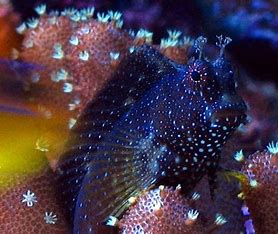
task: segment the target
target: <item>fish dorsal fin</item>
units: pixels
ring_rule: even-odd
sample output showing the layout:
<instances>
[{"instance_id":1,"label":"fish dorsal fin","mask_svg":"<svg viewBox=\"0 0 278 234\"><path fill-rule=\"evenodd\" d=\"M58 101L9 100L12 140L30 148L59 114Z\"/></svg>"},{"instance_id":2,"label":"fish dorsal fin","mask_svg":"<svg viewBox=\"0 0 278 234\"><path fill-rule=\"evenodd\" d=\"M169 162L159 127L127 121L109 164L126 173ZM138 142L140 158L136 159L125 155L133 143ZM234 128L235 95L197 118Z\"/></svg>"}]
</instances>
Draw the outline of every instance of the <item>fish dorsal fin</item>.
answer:
<instances>
[{"instance_id":1,"label":"fish dorsal fin","mask_svg":"<svg viewBox=\"0 0 278 234\"><path fill-rule=\"evenodd\" d=\"M169 59L165 57L156 50L148 45L146 45L135 48L133 52L123 60L113 77L108 83L106 87L88 106L83 113L78 123L74 129L74 135L78 135L78 142L84 139L85 143L89 138L92 139L93 135L82 135L84 128L88 134L88 126L90 126L94 134L97 134L97 141L101 140L100 136L104 135L113 128L115 122L120 119L122 115L126 113L145 93L149 89L160 80L162 76L172 70L175 70L174 66Z\"/></svg>"},{"instance_id":2,"label":"fish dorsal fin","mask_svg":"<svg viewBox=\"0 0 278 234\"><path fill-rule=\"evenodd\" d=\"M66 150L62 157L58 167L58 182L63 194L63 199L66 203L66 205L73 213L77 195L80 189L83 178L86 172L86 166L90 159L89 155L96 150L96 146L100 143L107 134L111 132L115 124L144 94L148 90L159 81L164 74L175 71L175 67L170 60L165 57L156 50L148 45L144 45L136 48L122 62L112 78L101 92L87 107L75 125L73 129L67 145Z\"/></svg>"}]
</instances>

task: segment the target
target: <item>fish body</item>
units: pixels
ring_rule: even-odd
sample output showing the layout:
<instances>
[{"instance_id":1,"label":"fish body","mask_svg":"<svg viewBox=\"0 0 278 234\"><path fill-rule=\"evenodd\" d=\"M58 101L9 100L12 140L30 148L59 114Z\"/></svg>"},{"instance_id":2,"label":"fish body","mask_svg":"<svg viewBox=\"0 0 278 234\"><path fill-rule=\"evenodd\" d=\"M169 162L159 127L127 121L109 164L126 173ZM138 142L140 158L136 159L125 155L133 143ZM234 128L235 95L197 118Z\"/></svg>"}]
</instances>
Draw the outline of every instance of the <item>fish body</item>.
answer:
<instances>
[{"instance_id":1,"label":"fish body","mask_svg":"<svg viewBox=\"0 0 278 234\"><path fill-rule=\"evenodd\" d=\"M208 174L212 186L218 165L221 148L235 129L244 121L246 107L243 100L237 95L231 67L223 56L212 62L208 62L201 58L192 59L187 65L180 65L166 58L154 49L145 45L138 48L123 61L114 77L97 99L92 101L77 122L73 130L59 168L59 181L65 200L71 211L74 233L103 233L104 224L113 225L129 205L129 198L134 197L151 186L160 184L174 186L180 184L184 193L188 193L204 175Z\"/></svg>"}]
</instances>

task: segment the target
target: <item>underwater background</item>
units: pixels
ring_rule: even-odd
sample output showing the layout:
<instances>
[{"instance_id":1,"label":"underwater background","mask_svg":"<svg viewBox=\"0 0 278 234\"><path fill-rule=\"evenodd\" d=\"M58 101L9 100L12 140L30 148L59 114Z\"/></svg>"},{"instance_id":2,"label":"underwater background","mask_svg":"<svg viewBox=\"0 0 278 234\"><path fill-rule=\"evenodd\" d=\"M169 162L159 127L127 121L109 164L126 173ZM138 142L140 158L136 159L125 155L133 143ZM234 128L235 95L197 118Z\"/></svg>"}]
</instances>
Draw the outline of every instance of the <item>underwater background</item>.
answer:
<instances>
[{"instance_id":1,"label":"underwater background","mask_svg":"<svg viewBox=\"0 0 278 234\"><path fill-rule=\"evenodd\" d=\"M107 1L103 0L19 1L0 0L0 210L0 233L251 233L278 233L278 78L278 2L274 0L209 0L203 1L159 0L155 1L139 0ZM155 82L172 75L179 76L180 66L186 67L184 77L200 82L212 69L213 77L221 76L226 77L226 69L231 70L235 85L225 81L221 87L205 86L204 96L214 97L217 92L234 93L234 86L247 107L245 121L242 116L243 106L234 105L233 113L224 112L219 118L229 118L228 125L221 125L224 131L229 125L233 131L224 137L224 133L212 142L224 140L215 152L220 155L214 171L209 167L203 175L196 168L199 163L193 164L182 179L161 180L157 176L147 174L156 167L150 158L164 152L156 138L152 139L152 134L137 133L135 146L128 141L135 136L127 132L138 125L143 126L150 116L145 117L137 108L130 124L121 125L120 117L141 103L148 106L159 94L146 91L155 87ZM193 135L198 141L188 155L201 157L203 152L202 144L206 143L208 132ZM185 121L190 127L203 113L200 106L196 105L184 111L193 115ZM116 154L125 155L128 143L135 148L143 144L143 151L127 157L123 163ZM110 153L113 157L98 158L97 152L102 150ZM177 107L170 120L184 117ZM171 108L161 104L159 111L170 113ZM174 135L172 142L187 145ZM193 82L192 89L203 89ZM111 131L113 125L125 127ZM107 149L107 140L114 147ZM102 132L109 133L103 139ZM148 148L150 142L157 145ZM119 172L117 168L124 168L124 172ZM169 169L170 164L162 164ZM229 122L233 118L234 126ZM170 97L165 95L164 101Z\"/></svg>"}]
</instances>

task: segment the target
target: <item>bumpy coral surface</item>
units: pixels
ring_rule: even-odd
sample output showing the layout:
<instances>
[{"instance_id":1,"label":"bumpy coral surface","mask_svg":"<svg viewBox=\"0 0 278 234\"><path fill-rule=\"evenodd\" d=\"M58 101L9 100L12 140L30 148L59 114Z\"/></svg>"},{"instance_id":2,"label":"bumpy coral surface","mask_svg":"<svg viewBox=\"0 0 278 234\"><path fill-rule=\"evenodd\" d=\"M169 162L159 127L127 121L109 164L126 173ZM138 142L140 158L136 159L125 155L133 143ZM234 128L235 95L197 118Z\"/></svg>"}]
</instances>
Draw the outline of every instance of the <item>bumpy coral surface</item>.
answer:
<instances>
[{"instance_id":1,"label":"bumpy coral surface","mask_svg":"<svg viewBox=\"0 0 278 234\"><path fill-rule=\"evenodd\" d=\"M228 221L219 213L215 213L213 217L209 217L206 213L202 212L199 213L198 207L199 209L201 203L206 201L197 193L193 193L190 198L185 198L185 196L180 193L180 188L178 187L175 189L168 187L161 186L157 189L151 190L141 195L138 199L133 198L129 199L131 203L135 203L130 208L120 221L118 225L120 229L120 233L142 233L165 234L179 233L183 234L194 233L216 233L223 228L223 225Z\"/></svg>"},{"instance_id":2,"label":"bumpy coral surface","mask_svg":"<svg viewBox=\"0 0 278 234\"><path fill-rule=\"evenodd\" d=\"M254 226L257 233L278 233L277 216L278 218L278 148L278 143L271 143L268 147L268 151L257 152L249 156L245 161L242 168L242 171L248 178L242 181L242 188L244 197L252 217Z\"/></svg>"},{"instance_id":3,"label":"bumpy coral surface","mask_svg":"<svg viewBox=\"0 0 278 234\"><path fill-rule=\"evenodd\" d=\"M48 234L52 233L63 234L69 233L69 226L66 221L64 211L59 205L54 186L53 173L48 169L43 169L36 173L30 174L10 175L10 179L19 181L15 186L14 182L12 187L3 189L0 190L0 225L1 232L9 234L16 233L22 234L31 233L41 233Z\"/></svg>"},{"instance_id":4,"label":"bumpy coral surface","mask_svg":"<svg viewBox=\"0 0 278 234\"><path fill-rule=\"evenodd\" d=\"M40 8L36 10L42 15L39 19L33 19L27 22L29 29L26 30L21 54L20 58L26 61L38 64L45 66L42 72L33 74L33 84L30 88L36 101L46 105L50 103L61 111L66 111L79 112L96 94L110 77L113 72L113 66L116 65L128 50L130 43L130 38L128 34L119 30L120 24L117 18L108 23L109 15L99 15L99 22L90 18L94 12L93 8L87 9L81 12L75 11L66 11L60 14L52 13L49 15L44 14L44 9ZM25 31L26 24L22 24L20 28ZM74 123L72 119L70 124Z\"/></svg>"},{"instance_id":5,"label":"bumpy coral surface","mask_svg":"<svg viewBox=\"0 0 278 234\"><path fill-rule=\"evenodd\" d=\"M167 188L152 190L140 197L137 203L122 219L119 224L122 233L152 233L156 234L161 233L204 233L204 228L199 222L197 218L199 214L196 210L190 208L189 201L182 196L179 192L180 191Z\"/></svg>"}]
</instances>

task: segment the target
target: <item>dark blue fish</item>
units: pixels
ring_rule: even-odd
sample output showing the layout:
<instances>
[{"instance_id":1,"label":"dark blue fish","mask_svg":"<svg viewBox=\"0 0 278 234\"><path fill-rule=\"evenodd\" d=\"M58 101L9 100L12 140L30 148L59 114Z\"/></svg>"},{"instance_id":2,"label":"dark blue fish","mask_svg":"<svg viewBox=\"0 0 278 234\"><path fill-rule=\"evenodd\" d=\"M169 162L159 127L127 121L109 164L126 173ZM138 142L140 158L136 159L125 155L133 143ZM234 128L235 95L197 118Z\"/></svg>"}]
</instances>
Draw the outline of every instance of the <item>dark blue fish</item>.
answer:
<instances>
[{"instance_id":1,"label":"dark blue fish","mask_svg":"<svg viewBox=\"0 0 278 234\"><path fill-rule=\"evenodd\" d=\"M179 65L160 54L157 50L145 45L138 48L123 61L114 77L96 100L92 101L77 122L68 142L67 149L58 169L59 174L60 190L67 205L71 210L74 233L107 233L103 223L112 225L130 205L128 200L153 185L165 185L176 186L180 184L184 193L188 193L204 175L208 174L211 186L213 186L221 148L235 129L244 121L246 108L244 102L236 93L232 68L223 55L223 51L218 59L212 62L208 62L201 57L201 48L199 58L194 58L186 65ZM220 43L220 48L224 49L225 43Z\"/></svg>"}]
</instances>

